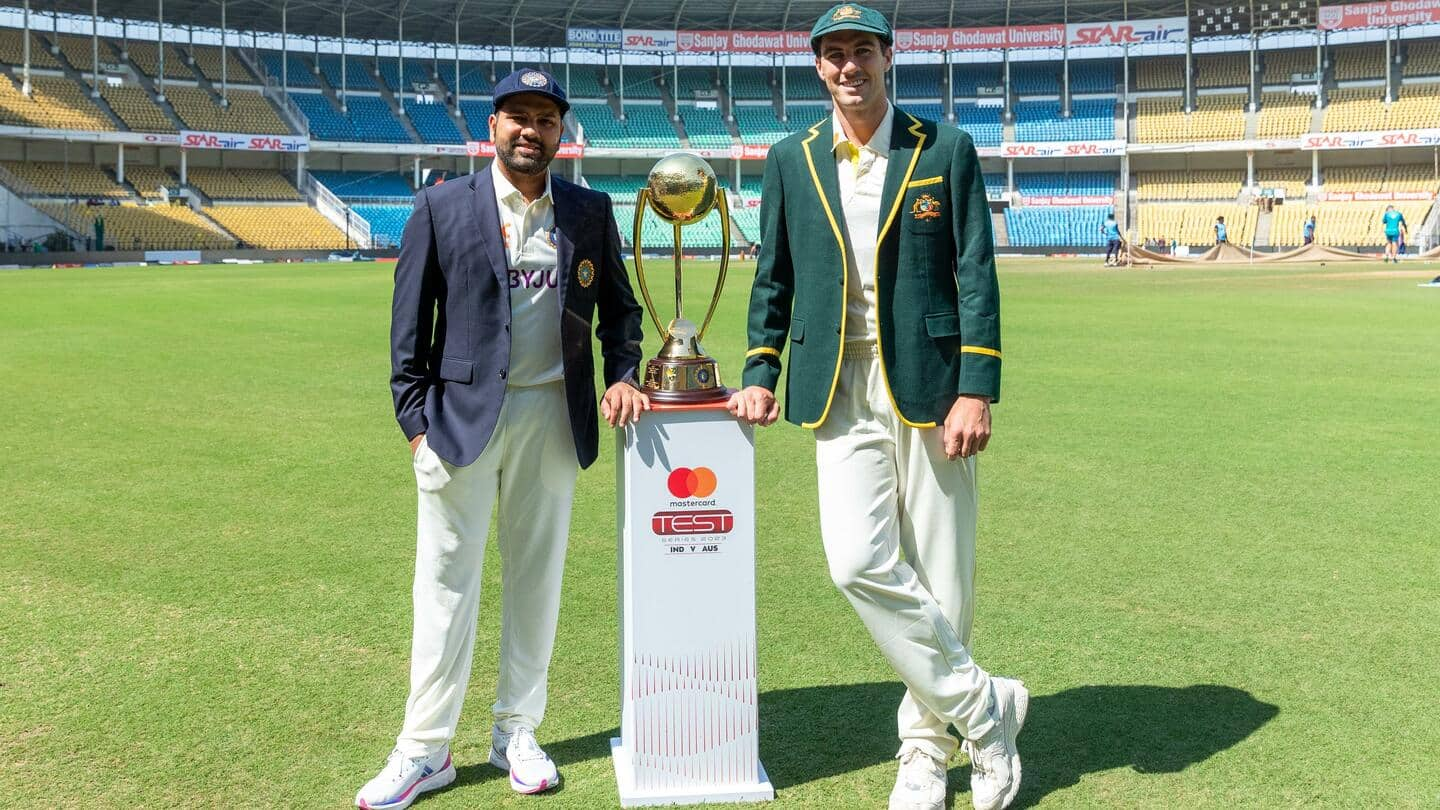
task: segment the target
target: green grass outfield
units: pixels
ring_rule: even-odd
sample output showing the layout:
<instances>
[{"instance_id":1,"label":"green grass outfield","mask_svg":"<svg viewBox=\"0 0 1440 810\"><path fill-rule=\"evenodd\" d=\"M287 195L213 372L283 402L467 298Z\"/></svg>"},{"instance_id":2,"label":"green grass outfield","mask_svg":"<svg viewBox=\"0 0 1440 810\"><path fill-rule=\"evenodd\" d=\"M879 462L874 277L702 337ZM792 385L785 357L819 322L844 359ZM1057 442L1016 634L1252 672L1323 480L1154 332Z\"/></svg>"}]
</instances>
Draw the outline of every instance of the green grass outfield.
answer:
<instances>
[{"instance_id":1,"label":"green grass outfield","mask_svg":"<svg viewBox=\"0 0 1440 810\"><path fill-rule=\"evenodd\" d=\"M975 655L989 670L1025 678L1033 694L1018 807L1437 807L1440 794L1440 290L1416 288L1440 263L1397 274L1378 265L1107 272L1097 261L1003 261L1005 380L990 449L984 454ZM0 793L8 807L342 807L382 763L400 722L406 690L414 534L413 476L387 391L390 264L0 271ZM893 781L894 707L902 690L827 575L817 531L812 438L787 424L758 434L761 751L784 808L881 808ZM601 462L580 477L548 718L540 733L567 779L554 796L519 798L485 761L498 635L498 554L489 554L473 680L455 751L460 783L416 806L590 808L616 804L607 742L618 724L613 452L607 437ZM749 265L736 265L708 345L738 382ZM968 766L950 771L957 807L969 807Z\"/></svg>"}]
</instances>

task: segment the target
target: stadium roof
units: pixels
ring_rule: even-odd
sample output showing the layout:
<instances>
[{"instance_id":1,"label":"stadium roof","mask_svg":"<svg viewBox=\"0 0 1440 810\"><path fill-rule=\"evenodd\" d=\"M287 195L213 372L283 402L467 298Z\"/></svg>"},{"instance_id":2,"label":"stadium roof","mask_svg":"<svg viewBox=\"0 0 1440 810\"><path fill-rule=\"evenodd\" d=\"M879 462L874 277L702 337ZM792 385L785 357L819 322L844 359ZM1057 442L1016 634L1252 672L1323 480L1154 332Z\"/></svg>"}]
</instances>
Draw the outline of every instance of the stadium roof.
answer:
<instances>
[{"instance_id":1,"label":"stadium roof","mask_svg":"<svg viewBox=\"0 0 1440 810\"><path fill-rule=\"evenodd\" d=\"M340 35L339 10L346 7L346 38L394 42L402 16L406 42L453 43L457 13L460 21L459 38L463 44L506 46L513 40L518 46L564 46L566 26L674 30L806 30L835 0L512 0L505 2L478 0L226 0L226 27L232 30L280 33L282 5L285 9L290 34L334 38ZM953 27L1137 19L1186 15L1185 0L1071 0L1058 6L1053 0L891 0L872 4L889 15L896 28ZM167 25L220 28L220 0L166 0L163 14ZM153 23L159 16L158 0L97 0L100 17ZM92 0L56 0L43 4L43 10L89 17Z\"/></svg>"}]
</instances>

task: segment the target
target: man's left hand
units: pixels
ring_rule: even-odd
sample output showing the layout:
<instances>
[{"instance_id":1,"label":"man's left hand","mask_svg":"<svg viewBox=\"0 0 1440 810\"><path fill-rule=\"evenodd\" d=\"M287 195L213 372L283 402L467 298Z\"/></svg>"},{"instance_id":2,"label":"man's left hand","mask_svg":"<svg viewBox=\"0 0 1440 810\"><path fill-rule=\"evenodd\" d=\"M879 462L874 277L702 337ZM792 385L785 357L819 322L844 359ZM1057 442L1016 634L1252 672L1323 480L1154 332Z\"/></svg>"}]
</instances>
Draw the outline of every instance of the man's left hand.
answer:
<instances>
[{"instance_id":1,"label":"man's left hand","mask_svg":"<svg viewBox=\"0 0 1440 810\"><path fill-rule=\"evenodd\" d=\"M626 422L638 423L642 411L648 411L651 407L648 395L628 382L617 382L609 387L603 395L601 405L602 414L609 425L615 427Z\"/></svg>"},{"instance_id":2,"label":"man's left hand","mask_svg":"<svg viewBox=\"0 0 1440 810\"><path fill-rule=\"evenodd\" d=\"M972 456L986 449L991 435L990 397L978 395L960 395L950 409L943 426L943 449L950 460Z\"/></svg>"}]
</instances>

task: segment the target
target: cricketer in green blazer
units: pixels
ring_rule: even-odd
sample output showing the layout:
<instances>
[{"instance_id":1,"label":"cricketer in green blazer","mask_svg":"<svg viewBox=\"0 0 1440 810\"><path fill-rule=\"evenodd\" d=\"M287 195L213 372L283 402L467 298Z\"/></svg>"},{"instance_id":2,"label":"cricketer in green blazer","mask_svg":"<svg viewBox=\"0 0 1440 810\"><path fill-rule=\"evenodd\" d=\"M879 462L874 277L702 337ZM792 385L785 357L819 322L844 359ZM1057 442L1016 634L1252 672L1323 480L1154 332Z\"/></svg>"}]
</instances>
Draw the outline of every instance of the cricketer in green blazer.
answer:
<instances>
[{"instance_id":1,"label":"cricketer in green blazer","mask_svg":"<svg viewBox=\"0 0 1440 810\"><path fill-rule=\"evenodd\" d=\"M971 136L955 128L919 119L896 107L881 207L875 284L881 364L892 402L902 420L915 428L941 424L958 394L999 397L1001 360L999 301L990 218L982 172ZM772 146L765 167L761 209L761 245L748 316L749 343L742 383L776 390L783 351L789 345L785 417L802 427L816 428L827 419L839 376L842 345L849 331L845 322L848 278L845 231L833 145L832 116Z\"/></svg>"}]
</instances>

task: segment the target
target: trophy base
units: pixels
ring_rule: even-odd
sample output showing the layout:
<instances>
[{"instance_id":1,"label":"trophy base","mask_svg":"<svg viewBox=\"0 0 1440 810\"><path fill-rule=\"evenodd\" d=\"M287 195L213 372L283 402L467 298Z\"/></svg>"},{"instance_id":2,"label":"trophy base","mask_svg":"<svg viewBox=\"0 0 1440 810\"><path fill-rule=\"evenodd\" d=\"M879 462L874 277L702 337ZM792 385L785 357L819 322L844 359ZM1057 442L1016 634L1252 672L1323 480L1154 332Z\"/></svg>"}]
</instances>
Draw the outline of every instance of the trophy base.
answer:
<instances>
[{"instance_id":1,"label":"trophy base","mask_svg":"<svg viewBox=\"0 0 1440 810\"><path fill-rule=\"evenodd\" d=\"M716 361L706 356L679 360L656 358L647 362L642 388L652 400L663 403L678 404L697 404L721 401L728 398L729 392L720 381Z\"/></svg>"}]
</instances>

